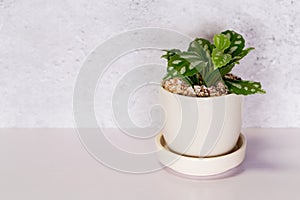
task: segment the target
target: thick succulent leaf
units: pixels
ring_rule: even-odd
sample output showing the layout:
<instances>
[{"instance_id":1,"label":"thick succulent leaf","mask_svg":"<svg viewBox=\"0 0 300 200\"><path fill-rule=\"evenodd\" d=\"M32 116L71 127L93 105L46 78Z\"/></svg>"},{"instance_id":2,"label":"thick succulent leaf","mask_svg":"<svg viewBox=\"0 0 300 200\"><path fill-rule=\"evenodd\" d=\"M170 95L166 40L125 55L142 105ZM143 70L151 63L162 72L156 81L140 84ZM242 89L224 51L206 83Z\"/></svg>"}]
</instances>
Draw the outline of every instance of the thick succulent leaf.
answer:
<instances>
[{"instance_id":1,"label":"thick succulent leaf","mask_svg":"<svg viewBox=\"0 0 300 200\"><path fill-rule=\"evenodd\" d=\"M225 35L221 34L218 34L214 35L214 39L213 37L215 47L219 50L223 52L225 50L231 46L231 44L230 39Z\"/></svg>"},{"instance_id":2,"label":"thick succulent leaf","mask_svg":"<svg viewBox=\"0 0 300 200\"><path fill-rule=\"evenodd\" d=\"M241 95L248 95L260 93L262 94L266 93L262 88L261 83L257 82L242 80L237 80L225 79L225 82L227 86L230 93L233 93Z\"/></svg>"},{"instance_id":3,"label":"thick succulent leaf","mask_svg":"<svg viewBox=\"0 0 300 200\"><path fill-rule=\"evenodd\" d=\"M190 44L188 50L190 52L197 52L199 50L199 46L200 46L210 55L212 53L212 49L215 47L207 40L202 38L197 38L192 42Z\"/></svg>"},{"instance_id":4,"label":"thick succulent leaf","mask_svg":"<svg viewBox=\"0 0 300 200\"><path fill-rule=\"evenodd\" d=\"M230 44L229 48L225 50L225 53L231 54L232 56L233 57L238 56L242 51L245 45L245 41L242 35L239 34L231 30L227 30L223 32L222 33L222 34L227 36L227 38L229 38L231 44Z\"/></svg>"},{"instance_id":5,"label":"thick succulent leaf","mask_svg":"<svg viewBox=\"0 0 300 200\"><path fill-rule=\"evenodd\" d=\"M224 52L220 50L215 48L214 50L213 48L212 56L212 60L215 67L215 68L219 68L223 66L224 66L230 62L232 58L230 54L222 53Z\"/></svg>"}]
</instances>

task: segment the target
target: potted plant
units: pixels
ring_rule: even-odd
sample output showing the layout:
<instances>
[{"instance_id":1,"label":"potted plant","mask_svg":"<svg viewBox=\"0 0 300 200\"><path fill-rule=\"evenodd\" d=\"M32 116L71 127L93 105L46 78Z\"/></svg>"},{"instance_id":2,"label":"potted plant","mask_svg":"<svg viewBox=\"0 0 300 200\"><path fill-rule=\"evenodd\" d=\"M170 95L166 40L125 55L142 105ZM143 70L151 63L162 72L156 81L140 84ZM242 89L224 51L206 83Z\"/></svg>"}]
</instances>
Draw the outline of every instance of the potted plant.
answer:
<instances>
[{"instance_id":1,"label":"potted plant","mask_svg":"<svg viewBox=\"0 0 300 200\"><path fill-rule=\"evenodd\" d=\"M161 104L165 112L165 122L164 127L158 141L160 146L163 146L168 152L160 157L163 164L167 164L166 159L172 155L179 155L179 158L192 159L191 163L195 164L195 166L180 164L172 169L192 175L210 175L222 172L234 167L242 162L244 158L246 140L241 134L241 116L243 96L260 93L265 93L259 82L244 80L230 73L234 66L250 52L255 48L245 48L245 40L241 34L231 30L227 30L219 34L214 35L213 39L213 43L203 38L197 38L190 43L187 51L182 51L177 49L165 50L165 54L161 57L167 60L167 73L162 82L160 93ZM243 150L238 156L235 162L229 163L232 152L236 152L239 147L236 145L244 145ZM221 163L215 162L216 158L222 158ZM206 164L212 161L211 165ZM197 162L195 162L194 158L197 158ZM185 160L186 163L190 161Z\"/></svg>"}]
</instances>

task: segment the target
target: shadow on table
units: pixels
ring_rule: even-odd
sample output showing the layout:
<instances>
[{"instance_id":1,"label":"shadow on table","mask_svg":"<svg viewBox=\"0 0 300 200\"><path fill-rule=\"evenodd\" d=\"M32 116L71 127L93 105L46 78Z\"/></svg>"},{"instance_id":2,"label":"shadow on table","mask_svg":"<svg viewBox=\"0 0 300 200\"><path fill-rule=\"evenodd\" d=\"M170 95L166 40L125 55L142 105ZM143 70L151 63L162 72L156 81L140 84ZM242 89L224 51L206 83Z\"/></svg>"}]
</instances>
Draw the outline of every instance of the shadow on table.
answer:
<instances>
[{"instance_id":1,"label":"shadow on table","mask_svg":"<svg viewBox=\"0 0 300 200\"><path fill-rule=\"evenodd\" d=\"M271 155L267 152L275 152L283 150L284 146L281 146L276 143L271 143L265 140L269 139L267 137L263 137L251 136L247 137L247 150L246 157L243 163L236 167L228 171L221 174L210 176L192 176L184 175L166 167L165 168L166 171L172 174L174 174L182 178L185 178L197 180L216 180L225 179L237 176L248 170L265 171L280 171L290 169L290 166L286 162L280 161L280 159L274 157L280 155Z\"/></svg>"},{"instance_id":2,"label":"shadow on table","mask_svg":"<svg viewBox=\"0 0 300 200\"><path fill-rule=\"evenodd\" d=\"M247 137L247 152L245 161L243 162L242 167L246 170L282 170L287 168L287 167L284 162L278 163L280 162L276 162L277 159L275 159L276 155L269 155L265 152L270 152L271 149L276 149L271 152L281 151L280 150L280 146L273 144L272 145L266 141L267 137L257 137L249 136L251 137ZM270 158L270 157L274 158L272 162Z\"/></svg>"}]
</instances>

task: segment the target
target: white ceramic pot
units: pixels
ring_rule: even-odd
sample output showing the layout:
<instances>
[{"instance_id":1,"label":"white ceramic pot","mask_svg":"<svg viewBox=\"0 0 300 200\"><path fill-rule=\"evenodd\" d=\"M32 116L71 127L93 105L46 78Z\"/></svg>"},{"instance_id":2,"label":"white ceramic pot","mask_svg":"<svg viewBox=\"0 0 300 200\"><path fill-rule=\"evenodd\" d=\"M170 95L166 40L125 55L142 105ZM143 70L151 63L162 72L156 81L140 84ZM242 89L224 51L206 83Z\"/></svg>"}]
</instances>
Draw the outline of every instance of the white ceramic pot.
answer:
<instances>
[{"instance_id":1,"label":"white ceramic pot","mask_svg":"<svg viewBox=\"0 0 300 200\"><path fill-rule=\"evenodd\" d=\"M217 156L225 154L231 151L235 146L239 137L241 128L241 116L243 96L233 94L217 97L206 97L202 98L196 97L191 97L174 94L166 90L161 87L160 92L160 101L165 113L165 121L162 133L169 149L177 153L191 156L204 157Z\"/></svg>"}]
</instances>

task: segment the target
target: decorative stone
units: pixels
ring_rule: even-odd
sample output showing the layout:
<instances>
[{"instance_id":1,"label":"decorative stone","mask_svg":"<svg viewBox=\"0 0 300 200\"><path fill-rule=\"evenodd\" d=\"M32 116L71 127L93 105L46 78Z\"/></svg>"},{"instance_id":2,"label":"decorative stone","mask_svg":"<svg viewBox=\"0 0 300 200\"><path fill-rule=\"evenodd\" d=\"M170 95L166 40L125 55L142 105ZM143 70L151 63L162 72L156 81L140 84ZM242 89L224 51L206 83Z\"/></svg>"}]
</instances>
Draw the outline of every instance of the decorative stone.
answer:
<instances>
[{"instance_id":1,"label":"decorative stone","mask_svg":"<svg viewBox=\"0 0 300 200\"><path fill-rule=\"evenodd\" d=\"M199 86L200 85L195 85L194 88L195 92L198 97L208 97L210 96L210 92L207 87L203 85Z\"/></svg>"},{"instance_id":2,"label":"decorative stone","mask_svg":"<svg viewBox=\"0 0 300 200\"><path fill-rule=\"evenodd\" d=\"M215 85L217 86L212 86L207 89L210 91L210 96L212 97L216 96L220 96L228 94L228 90L227 86L223 83L221 82L219 82Z\"/></svg>"},{"instance_id":3,"label":"decorative stone","mask_svg":"<svg viewBox=\"0 0 300 200\"><path fill-rule=\"evenodd\" d=\"M170 92L181 95L195 97L211 97L220 96L228 94L228 89L226 85L222 82L221 81L219 82L215 85L207 88L205 85L194 85L193 87L188 84L179 78L169 78L171 79L164 80L162 83L163 88L164 88ZM233 77L237 76L231 75L229 76Z\"/></svg>"}]
</instances>

